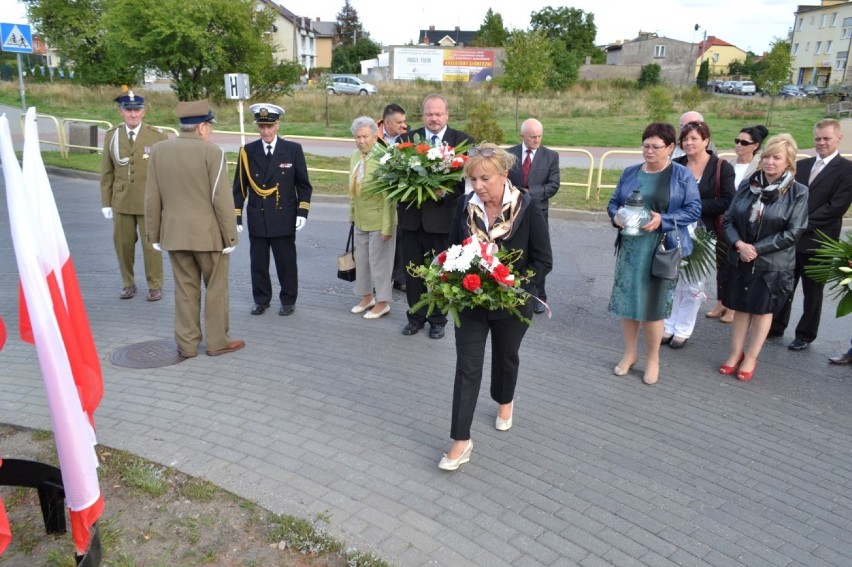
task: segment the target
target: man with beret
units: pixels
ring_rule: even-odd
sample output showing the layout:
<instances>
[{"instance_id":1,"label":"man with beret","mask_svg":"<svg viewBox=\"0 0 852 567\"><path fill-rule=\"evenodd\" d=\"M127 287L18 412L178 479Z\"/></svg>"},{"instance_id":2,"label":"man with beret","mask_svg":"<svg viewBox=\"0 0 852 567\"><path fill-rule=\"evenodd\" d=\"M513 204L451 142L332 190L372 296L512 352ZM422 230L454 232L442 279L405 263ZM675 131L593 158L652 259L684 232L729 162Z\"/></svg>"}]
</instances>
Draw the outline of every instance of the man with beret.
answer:
<instances>
[{"instance_id":1,"label":"man with beret","mask_svg":"<svg viewBox=\"0 0 852 567\"><path fill-rule=\"evenodd\" d=\"M220 147L208 141L213 128L214 117L207 100L178 103L177 110L181 132L178 138L162 142L153 148L150 157L145 199L147 236L155 249L168 251L175 284L175 338L179 353L186 358L195 357L202 338L200 321L201 309L201 282L206 286L204 317L207 355L215 356L241 349L246 345L243 340L232 340L229 336L229 304L228 285L229 255L237 245L237 233L233 218L233 199L228 187L228 175L225 154Z\"/></svg>"},{"instance_id":2,"label":"man with beret","mask_svg":"<svg viewBox=\"0 0 852 567\"><path fill-rule=\"evenodd\" d=\"M142 122L145 112L144 99L130 91L126 91L114 99L124 123L107 131L104 142L101 177L102 213L106 219L112 219L114 224L113 239L123 284L120 299L131 299L136 293L134 266L137 239L141 241L146 278L148 286L147 301L159 301L162 297L163 271L162 254L154 249L145 237L144 200L149 155L153 145L168 138L161 130Z\"/></svg>"},{"instance_id":3,"label":"man with beret","mask_svg":"<svg viewBox=\"0 0 852 567\"><path fill-rule=\"evenodd\" d=\"M286 316L294 312L298 289L297 261L295 239L296 233L305 226L310 206L312 186L308 178L306 162L301 145L285 140L277 135L284 109L274 104L262 103L250 106L261 139L247 144L240 151L233 186L236 220L239 232L243 230L242 208L245 203L250 245L250 267L254 305L250 314L261 316L270 305L272 297L272 285L269 271L270 249L274 258L279 284L281 288L279 315Z\"/></svg>"}]
</instances>

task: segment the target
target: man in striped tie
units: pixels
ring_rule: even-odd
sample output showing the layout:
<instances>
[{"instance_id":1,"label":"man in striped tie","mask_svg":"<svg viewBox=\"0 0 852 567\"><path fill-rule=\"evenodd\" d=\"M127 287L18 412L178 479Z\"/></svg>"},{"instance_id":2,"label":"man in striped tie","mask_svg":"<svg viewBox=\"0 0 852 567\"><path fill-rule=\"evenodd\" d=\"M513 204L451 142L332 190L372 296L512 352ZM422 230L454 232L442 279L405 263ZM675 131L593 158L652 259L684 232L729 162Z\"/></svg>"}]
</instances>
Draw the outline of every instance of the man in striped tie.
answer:
<instances>
[{"instance_id":1,"label":"man in striped tie","mask_svg":"<svg viewBox=\"0 0 852 567\"><path fill-rule=\"evenodd\" d=\"M543 125L533 117L522 122L520 134L522 143L506 150L517 158L509 173L509 179L514 186L527 191L539 204L546 220L548 219L549 199L555 195L559 189L560 185L559 154L552 150L542 145L543 133ZM544 278L542 278L540 287L537 291L537 296L544 302L547 298ZM546 311L545 306L539 302L535 302L534 309L535 314L541 314Z\"/></svg>"}]
</instances>

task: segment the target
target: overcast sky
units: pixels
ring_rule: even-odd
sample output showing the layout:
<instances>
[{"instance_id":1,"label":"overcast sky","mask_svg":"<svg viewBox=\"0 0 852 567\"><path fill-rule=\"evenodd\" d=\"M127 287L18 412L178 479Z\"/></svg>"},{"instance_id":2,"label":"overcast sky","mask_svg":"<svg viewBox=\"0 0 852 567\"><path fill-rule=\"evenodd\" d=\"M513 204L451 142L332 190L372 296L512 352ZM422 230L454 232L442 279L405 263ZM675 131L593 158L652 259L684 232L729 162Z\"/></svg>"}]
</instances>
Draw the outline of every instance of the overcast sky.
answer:
<instances>
[{"instance_id":1,"label":"overcast sky","mask_svg":"<svg viewBox=\"0 0 852 567\"><path fill-rule=\"evenodd\" d=\"M596 43L603 44L636 37L639 31L655 32L662 36L689 42L702 40L705 33L716 36L744 50L762 54L775 38L786 38L789 29L793 24L797 2L788 0L657 0L650 2L635 0L575 0L569 3L538 0L494 0L488 1L430 0L426 2L391 3L374 0L349 0L357 12L364 28L374 40L386 45L403 44L417 40L418 31L432 25L439 29L478 30L489 7L501 15L507 28L528 29L531 13L549 6L556 7L568 5L594 14L598 32ZM312 0L308 2L279 0L282 5L298 15L332 22L344 4L344 0ZM0 22L25 22L25 10L17 0L0 0ZM700 26L698 32L693 31L696 24Z\"/></svg>"}]
</instances>

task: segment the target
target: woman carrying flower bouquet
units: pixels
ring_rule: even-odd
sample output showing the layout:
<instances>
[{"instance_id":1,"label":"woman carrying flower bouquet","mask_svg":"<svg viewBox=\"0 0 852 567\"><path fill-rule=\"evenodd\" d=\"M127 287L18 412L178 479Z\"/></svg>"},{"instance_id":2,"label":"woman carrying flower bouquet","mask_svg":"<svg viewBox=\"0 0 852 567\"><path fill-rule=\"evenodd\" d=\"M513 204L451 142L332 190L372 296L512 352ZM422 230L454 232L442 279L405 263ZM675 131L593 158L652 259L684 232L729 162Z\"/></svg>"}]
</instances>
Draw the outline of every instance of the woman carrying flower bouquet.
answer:
<instances>
[{"instance_id":1,"label":"woman carrying flower bouquet","mask_svg":"<svg viewBox=\"0 0 852 567\"><path fill-rule=\"evenodd\" d=\"M390 313L389 302L392 298L392 273L394 257L397 216L395 204L381 195L367 194L362 191L363 183L378 162L379 153L376 149L378 126L372 118L363 115L353 121L351 129L357 148L350 158L350 220L355 224L355 261L357 268L355 284L355 294L361 296L361 301L350 310L356 314L364 313L364 319L377 319Z\"/></svg>"},{"instance_id":2,"label":"woman carrying flower bouquet","mask_svg":"<svg viewBox=\"0 0 852 567\"><path fill-rule=\"evenodd\" d=\"M535 296L537 283L552 269L552 256L548 228L539 204L527 193L512 186L507 177L515 158L497 145L483 142L469 150L464 172L474 190L459 200L449 235L450 246L469 241L483 243L483 250L500 249L493 256L509 254L513 261L508 267L517 274L523 275L532 272L528 291ZM519 366L519 347L533 313L532 298L522 305L510 299L504 308L489 309L484 307L463 308L459 313L459 325L455 332L457 359L453 399L451 430L452 446L438 464L442 470L452 470L469 461L473 446L470 431L482 377L486 342L490 332L492 344L490 396L499 404L495 427L501 431L509 430L513 422L513 401ZM500 265L489 277L507 283L492 294L498 295L514 286L514 278L503 265L491 258L490 265ZM464 288L475 293L479 290L479 275L473 283L466 275ZM519 297L513 293L506 293L510 298Z\"/></svg>"}]
</instances>

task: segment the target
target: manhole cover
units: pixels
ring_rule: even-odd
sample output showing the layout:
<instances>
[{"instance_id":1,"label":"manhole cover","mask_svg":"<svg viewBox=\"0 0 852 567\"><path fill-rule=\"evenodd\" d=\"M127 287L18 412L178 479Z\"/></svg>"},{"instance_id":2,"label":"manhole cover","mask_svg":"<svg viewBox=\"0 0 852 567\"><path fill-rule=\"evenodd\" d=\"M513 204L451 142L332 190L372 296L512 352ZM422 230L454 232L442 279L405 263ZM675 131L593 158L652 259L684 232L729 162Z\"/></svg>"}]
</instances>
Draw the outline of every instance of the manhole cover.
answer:
<instances>
[{"instance_id":1,"label":"manhole cover","mask_svg":"<svg viewBox=\"0 0 852 567\"><path fill-rule=\"evenodd\" d=\"M115 365L132 368L154 368L166 366L181 362L186 359L179 353L173 340L157 340L134 344L116 350L111 356L111 360Z\"/></svg>"}]
</instances>

